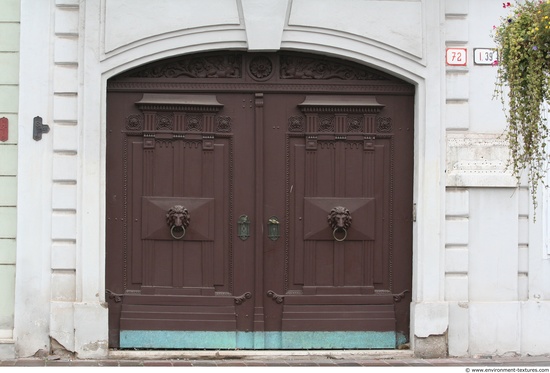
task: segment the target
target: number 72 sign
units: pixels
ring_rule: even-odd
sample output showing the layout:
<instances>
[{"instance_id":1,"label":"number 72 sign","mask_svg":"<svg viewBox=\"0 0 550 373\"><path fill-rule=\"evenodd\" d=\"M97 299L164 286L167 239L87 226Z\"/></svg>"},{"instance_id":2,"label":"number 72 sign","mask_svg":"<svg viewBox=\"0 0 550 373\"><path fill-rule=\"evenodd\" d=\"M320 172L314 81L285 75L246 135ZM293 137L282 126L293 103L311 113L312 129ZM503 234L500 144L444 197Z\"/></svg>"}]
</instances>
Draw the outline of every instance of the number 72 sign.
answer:
<instances>
[{"instance_id":1,"label":"number 72 sign","mask_svg":"<svg viewBox=\"0 0 550 373\"><path fill-rule=\"evenodd\" d=\"M446 51L446 65L457 66L466 66L467 64L467 49L465 48L447 48Z\"/></svg>"}]
</instances>

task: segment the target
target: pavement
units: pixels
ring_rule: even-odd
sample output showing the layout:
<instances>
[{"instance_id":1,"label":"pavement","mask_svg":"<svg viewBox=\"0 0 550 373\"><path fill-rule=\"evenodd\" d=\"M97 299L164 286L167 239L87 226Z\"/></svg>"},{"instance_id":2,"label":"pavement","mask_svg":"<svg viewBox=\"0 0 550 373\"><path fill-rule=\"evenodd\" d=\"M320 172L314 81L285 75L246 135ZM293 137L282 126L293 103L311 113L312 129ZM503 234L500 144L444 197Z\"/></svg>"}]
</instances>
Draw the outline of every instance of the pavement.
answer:
<instances>
[{"instance_id":1,"label":"pavement","mask_svg":"<svg viewBox=\"0 0 550 373\"><path fill-rule=\"evenodd\" d=\"M63 366L81 367L85 366L152 367L178 366L199 367L281 367L342 367L346 366L357 367L474 367L471 372L475 372L475 367L488 367L487 372L509 371L519 372L523 370L499 369L494 367L504 367L527 368L524 372L550 372L550 355L538 356L526 356L510 355L502 356L482 355L464 358L458 357L436 358L432 359L415 357L411 351L374 351L369 351L110 351L108 358L96 359L79 359L69 355L64 356L53 355L5 360L0 360L0 368L24 366L24 367Z\"/></svg>"}]
</instances>

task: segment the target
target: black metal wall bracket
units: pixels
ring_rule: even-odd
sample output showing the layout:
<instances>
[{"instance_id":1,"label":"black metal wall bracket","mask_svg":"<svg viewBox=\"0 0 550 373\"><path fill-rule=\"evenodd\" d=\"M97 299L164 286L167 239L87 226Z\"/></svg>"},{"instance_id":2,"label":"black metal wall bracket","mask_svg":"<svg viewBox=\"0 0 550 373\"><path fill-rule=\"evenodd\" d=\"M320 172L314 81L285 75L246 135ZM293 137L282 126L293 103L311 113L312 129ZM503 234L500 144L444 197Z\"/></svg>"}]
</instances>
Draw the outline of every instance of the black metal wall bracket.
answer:
<instances>
[{"instance_id":1,"label":"black metal wall bracket","mask_svg":"<svg viewBox=\"0 0 550 373\"><path fill-rule=\"evenodd\" d=\"M36 142L42 139L42 135L43 133L47 133L51 130L50 129L49 125L45 124L43 124L43 119L39 116L35 116L33 122L33 138Z\"/></svg>"}]
</instances>

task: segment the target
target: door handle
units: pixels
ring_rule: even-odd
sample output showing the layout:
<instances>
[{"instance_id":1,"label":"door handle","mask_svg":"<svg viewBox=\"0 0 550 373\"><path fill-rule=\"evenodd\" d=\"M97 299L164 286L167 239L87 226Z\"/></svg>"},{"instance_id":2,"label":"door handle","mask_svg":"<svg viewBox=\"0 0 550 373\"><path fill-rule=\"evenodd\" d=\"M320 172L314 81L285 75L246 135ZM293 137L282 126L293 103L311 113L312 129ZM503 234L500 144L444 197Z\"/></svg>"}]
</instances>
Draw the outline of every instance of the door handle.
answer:
<instances>
[{"instance_id":1,"label":"door handle","mask_svg":"<svg viewBox=\"0 0 550 373\"><path fill-rule=\"evenodd\" d=\"M268 219L268 224L267 222L268 228L268 238L272 240L272 241L276 241L280 236L280 224L279 219L275 216L273 216Z\"/></svg>"},{"instance_id":2,"label":"door handle","mask_svg":"<svg viewBox=\"0 0 550 373\"><path fill-rule=\"evenodd\" d=\"M347 238L347 230L351 227L352 219L351 215L348 209L342 206L335 206L331 211L327 218L328 224L333 230L333 236L335 240L340 242L343 241ZM338 232L343 232L339 238L337 235Z\"/></svg>"},{"instance_id":3,"label":"door handle","mask_svg":"<svg viewBox=\"0 0 550 373\"><path fill-rule=\"evenodd\" d=\"M241 215L237 223L238 229L238 236L241 240L245 241L246 240L250 237L250 220L248 216L246 215Z\"/></svg>"},{"instance_id":4,"label":"door handle","mask_svg":"<svg viewBox=\"0 0 550 373\"><path fill-rule=\"evenodd\" d=\"M190 215L188 211L184 206L178 205L173 205L169 210L166 215L166 220L167 224L170 228L171 236L175 239L181 239L185 236L186 230L190 223Z\"/></svg>"}]
</instances>

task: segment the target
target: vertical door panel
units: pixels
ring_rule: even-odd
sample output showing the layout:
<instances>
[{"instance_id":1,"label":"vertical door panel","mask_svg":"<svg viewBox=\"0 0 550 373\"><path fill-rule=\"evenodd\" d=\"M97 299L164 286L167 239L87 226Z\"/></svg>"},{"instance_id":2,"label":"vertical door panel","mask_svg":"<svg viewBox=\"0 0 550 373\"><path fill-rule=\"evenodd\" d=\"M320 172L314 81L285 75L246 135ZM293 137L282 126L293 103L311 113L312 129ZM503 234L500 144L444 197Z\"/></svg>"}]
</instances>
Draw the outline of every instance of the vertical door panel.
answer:
<instances>
[{"instance_id":1,"label":"vertical door panel","mask_svg":"<svg viewBox=\"0 0 550 373\"><path fill-rule=\"evenodd\" d=\"M283 340L294 333L329 332L334 336L340 333L364 333L353 346L366 348L371 342L368 336L370 332L385 332L389 346L397 344L396 328L397 318L393 286L394 226L392 220L395 183L392 148L395 134L389 133L376 133L372 125L383 108L373 97L349 96L344 98L287 95L265 95L266 137L264 143L271 155L264 163L271 174L266 179L265 192L266 206L285 205L285 245L274 256L284 263L284 269L266 265L266 283L274 300L281 300L278 307L266 315L282 318ZM334 230L329 223L330 211L337 206L345 207L351 214L351 226L343 230ZM288 126L284 138L279 126L301 117L305 126L299 130ZM283 345L288 347L296 345L289 338ZM282 158L286 159L286 167L282 169ZM346 341L338 347L351 346ZM278 194L284 188L285 195Z\"/></svg>"},{"instance_id":2,"label":"vertical door panel","mask_svg":"<svg viewBox=\"0 0 550 373\"><path fill-rule=\"evenodd\" d=\"M250 148L239 142L235 148L234 129L239 135L239 141L250 143L251 112L237 110L236 102L241 102L243 97L227 96L228 108L213 95L147 94L109 94L109 119L108 158L113 165L108 172L108 193L112 193L107 209L109 247L121 253L117 260L118 267L111 268L108 280L110 294L116 294L117 306L111 309L110 326L113 346L125 347L148 346L151 334L170 340L163 347L172 347L180 343L192 347L206 347L212 344L201 337L204 332L234 332L239 324L247 328L247 322L239 319L237 308L248 297L235 293L249 288L253 282L250 276L235 282L234 270L244 271L238 264L247 253L235 239L235 209L243 210L243 197L249 198L253 191L251 176L236 170L235 163L253 158ZM168 214L173 206L183 206L189 214L189 226L171 228ZM196 331L196 336L183 342L171 337L172 333L179 330ZM229 347L237 342L223 334ZM121 274L120 280L115 282L116 272ZM114 257L109 252L108 261Z\"/></svg>"}]
</instances>

